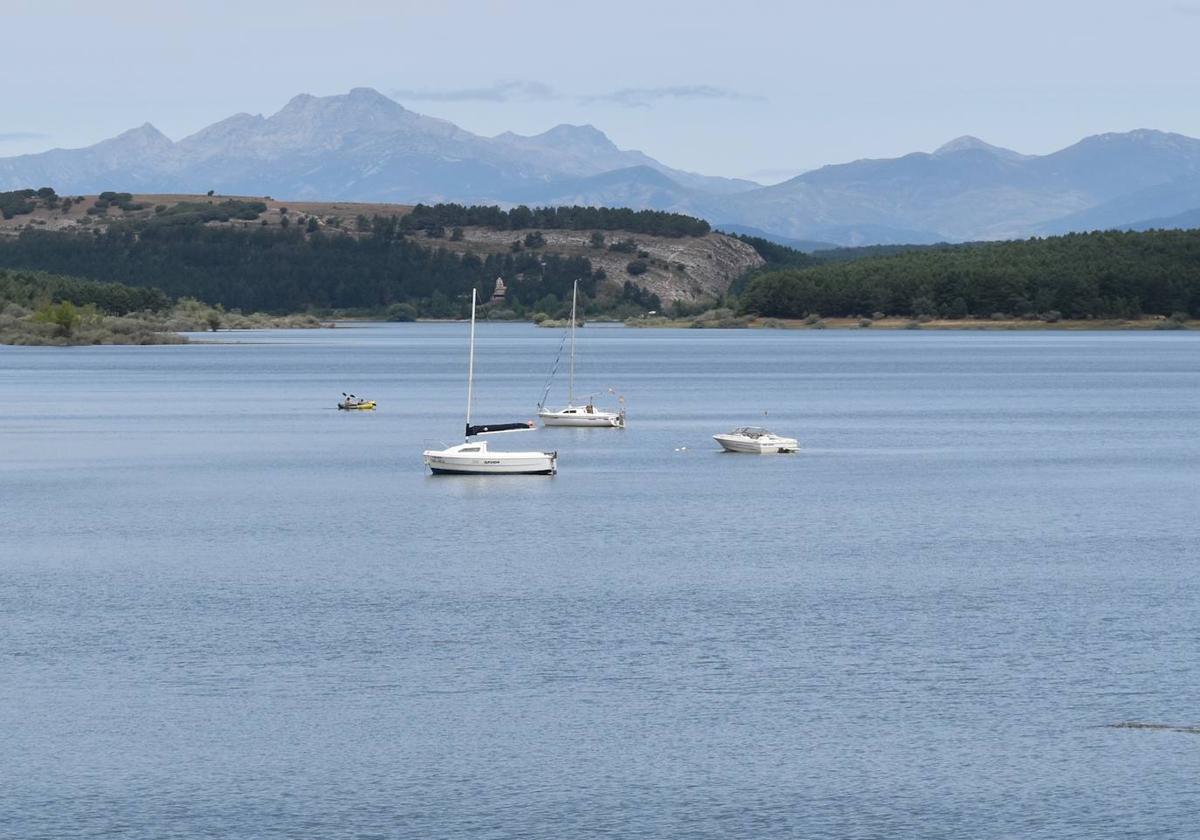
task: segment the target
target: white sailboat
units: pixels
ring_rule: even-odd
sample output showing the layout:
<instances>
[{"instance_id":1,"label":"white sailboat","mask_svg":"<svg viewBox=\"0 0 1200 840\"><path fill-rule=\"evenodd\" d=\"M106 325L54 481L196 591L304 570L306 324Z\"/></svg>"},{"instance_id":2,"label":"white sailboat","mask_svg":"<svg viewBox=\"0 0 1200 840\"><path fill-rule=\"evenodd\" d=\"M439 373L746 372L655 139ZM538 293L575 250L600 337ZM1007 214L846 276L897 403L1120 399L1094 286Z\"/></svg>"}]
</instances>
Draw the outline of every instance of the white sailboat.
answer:
<instances>
[{"instance_id":1,"label":"white sailboat","mask_svg":"<svg viewBox=\"0 0 1200 840\"><path fill-rule=\"evenodd\" d=\"M424 463L435 474L518 474L551 475L556 472L557 452L531 451L491 451L486 441L475 441L471 439L480 435L513 431L527 431L535 428L533 421L527 422L475 425L471 424L475 327L476 291L472 290L472 302L465 438L464 443L439 450L428 450L423 453Z\"/></svg>"},{"instance_id":2,"label":"white sailboat","mask_svg":"<svg viewBox=\"0 0 1200 840\"><path fill-rule=\"evenodd\" d=\"M573 288L571 315L569 372L568 377L568 402L564 408L557 410L546 408L544 404L550 388L550 382L546 387L542 402L538 405L538 415L544 426L624 428L626 420L624 408L614 411L596 408L590 395L583 406L575 405L574 386L575 352L576 344L575 336L577 323L576 315L578 283L576 279Z\"/></svg>"}]
</instances>

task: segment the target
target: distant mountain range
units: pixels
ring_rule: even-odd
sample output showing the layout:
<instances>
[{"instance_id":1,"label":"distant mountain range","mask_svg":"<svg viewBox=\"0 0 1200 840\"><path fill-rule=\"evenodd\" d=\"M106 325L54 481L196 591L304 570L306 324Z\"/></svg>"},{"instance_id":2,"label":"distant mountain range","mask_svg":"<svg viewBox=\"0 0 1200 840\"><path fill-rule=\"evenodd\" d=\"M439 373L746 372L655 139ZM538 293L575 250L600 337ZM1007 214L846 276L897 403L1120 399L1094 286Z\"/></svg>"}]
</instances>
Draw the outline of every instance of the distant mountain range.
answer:
<instances>
[{"instance_id":1,"label":"distant mountain range","mask_svg":"<svg viewBox=\"0 0 1200 840\"><path fill-rule=\"evenodd\" d=\"M1095 229L1194 225L1200 217L1200 139L1151 130L1093 136L1046 156L1025 155L964 136L931 152L826 166L773 186L676 170L640 152L621 149L593 126L560 125L534 137L506 133L490 138L470 133L449 122L415 113L372 89L357 88L342 96L299 95L273 116L237 114L175 142L148 123L90 147L0 159L0 190L49 185L64 193L93 193L108 189L138 192L206 192L314 200L611 205L672 210L698 215L725 229L753 231L781 240L852 245L1000 239Z\"/></svg>"}]
</instances>

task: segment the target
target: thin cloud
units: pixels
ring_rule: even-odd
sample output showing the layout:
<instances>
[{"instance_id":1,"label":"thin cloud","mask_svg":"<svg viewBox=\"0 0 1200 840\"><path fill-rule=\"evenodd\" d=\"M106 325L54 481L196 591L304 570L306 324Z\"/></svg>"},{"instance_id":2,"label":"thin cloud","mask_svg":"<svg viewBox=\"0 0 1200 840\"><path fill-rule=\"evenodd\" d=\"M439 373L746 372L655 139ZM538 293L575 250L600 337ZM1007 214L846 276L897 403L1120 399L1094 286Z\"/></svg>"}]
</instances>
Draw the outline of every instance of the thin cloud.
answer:
<instances>
[{"instance_id":1,"label":"thin cloud","mask_svg":"<svg viewBox=\"0 0 1200 840\"><path fill-rule=\"evenodd\" d=\"M1175 3L1172 8L1175 13L1187 16L1200 16L1200 4L1190 3Z\"/></svg>"},{"instance_id":2,"label":"thin cloud","mask_svg":"<svg viewBox=\"0 0 1200 840\"><path fill-rule=\"evenodd\" d=\"M13 132L0 132L0 142L10 142L47 139L49 135L44 133L24 131L17 131Z\"/></svg>"},{"instance_id":3,"label":"thin cloud","mask_svg":"<svg viewBox=\"0 0 1200 840\"><path fill-rule=\"evenodd\" d=\"M532 80L509 80L485 86L443 89L392 89L389 94L400 100L444 102L537 102L569 100L581 105L606 104L632 108L647 108L661 101L761 101L763 97L710 85L685 85L638 88L624 88L605 93L582 95L568 95L543 82Z\"/></svg>"},{"instance_id":4,"label":"thin cloud","mask_svg":"<svg viewBox=\"0 0 1200 840\"><path fill-rule=\"evenodd\" d=\"M391 95L399 99L447 102L470 102L548 101L562 98L560 94L547 84L536 81L518 81L500 82L489 86L481 87L437 90L433 89L397 89L390 91Z\"/></svg>"},{"instance_id":5,"label":"thin cloud","mask_svg":"<svg viewBox=\"0 0 1200 840\"><path fill-rule=\"evenodd\" d=\"M738 101L761 101L763 97L709 85L683 85L646 88L624 88L608 93L579 98L584 103L596 102L643 108L665 100L715 100Z\"/></svg>"}]
</instances>

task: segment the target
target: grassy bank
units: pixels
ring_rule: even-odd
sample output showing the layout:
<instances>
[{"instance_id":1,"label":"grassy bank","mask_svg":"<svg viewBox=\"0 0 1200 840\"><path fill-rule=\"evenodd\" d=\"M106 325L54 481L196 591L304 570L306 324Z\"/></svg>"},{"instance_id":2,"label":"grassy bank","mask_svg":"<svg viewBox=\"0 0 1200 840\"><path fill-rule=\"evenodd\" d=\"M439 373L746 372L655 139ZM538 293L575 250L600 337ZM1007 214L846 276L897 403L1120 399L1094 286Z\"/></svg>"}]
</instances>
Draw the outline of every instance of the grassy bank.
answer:
<instances>
[{"instance_id":1,"label":"grassy bank","mask_svg":"<svg viewBox=\"0 0 1200 840\"><path fill-rule=\"evenodd\" d=\"M15 303L7 303L0 311L0 344L15 345L69 346L86 345L142 345L187 343L185 337L163 330L160 317L155 313L140 313L118 316L105 314L92 305L77 307L67 301L31 310Z\"/></svg>"},{"instance_id":2,"label":"grassy bank","mask_svg":"<svg viewBox=\"0 0 1200 840\"><path fill-rule=\"evenodd\" d=\"M275 316L256 313L248 315L224 311L186 298L163 311L146 310L116 315L106 313L94 304L78 306L70 301L45 302L35 306L26 306L16 302L0 302L0 344L54 346L183 344L189 340L178 333L223 330L313 328L325 326L312 315Z\"/></svg>"}]
</instances>

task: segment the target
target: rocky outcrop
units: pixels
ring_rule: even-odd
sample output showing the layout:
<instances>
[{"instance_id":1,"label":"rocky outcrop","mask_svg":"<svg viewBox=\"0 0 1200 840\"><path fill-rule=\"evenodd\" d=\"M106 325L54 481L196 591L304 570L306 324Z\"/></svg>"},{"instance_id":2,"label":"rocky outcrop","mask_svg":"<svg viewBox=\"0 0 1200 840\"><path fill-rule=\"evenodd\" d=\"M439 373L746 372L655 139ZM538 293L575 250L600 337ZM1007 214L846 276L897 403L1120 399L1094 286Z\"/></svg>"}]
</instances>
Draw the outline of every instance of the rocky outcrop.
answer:
<instances>
[{"instance_id":1,"label":"rocky outcrop","mask_svg":"<svg viewBox=\"0 0 1200 840\"><path fill-rule=\"evenodd\" d=\"M604 270L607 280L621 284L628 280L660 297L664 303L677 300L687 302L718 297L726 292L734 280L749 270L763 264L763 260L753 248L740 240L723 234L711 233L702 237L669 238L613 231L599 231L605 237L605 246L599 249L591 245L593 231L544 230L542 234L546 244L539 250L546 253L586 257L596 269ZM514 242L522 242L527 231L504 231L464 227L462 241L439 241L439 246L463 253L471 252L480 254L508 252ZM635 243L633 252L609 250L609 245L628 241ZM629 266L635 262L640 263L645 271L630 273Z\"/></svg>"}]
</instances>

